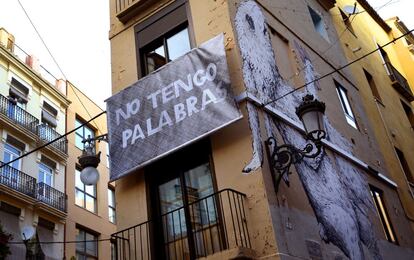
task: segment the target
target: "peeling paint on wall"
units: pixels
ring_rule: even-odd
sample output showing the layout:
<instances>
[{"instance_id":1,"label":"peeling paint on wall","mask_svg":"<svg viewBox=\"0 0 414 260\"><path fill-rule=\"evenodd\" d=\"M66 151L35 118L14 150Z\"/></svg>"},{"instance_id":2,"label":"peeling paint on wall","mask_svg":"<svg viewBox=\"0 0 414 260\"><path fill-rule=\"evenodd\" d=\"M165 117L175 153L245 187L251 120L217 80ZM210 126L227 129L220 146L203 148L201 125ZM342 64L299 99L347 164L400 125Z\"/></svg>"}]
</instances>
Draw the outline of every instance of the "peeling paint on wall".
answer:
<instances>
[{"instance_id":1,"label":"peeling paint on wall","mask_svg":"<svg viewBox=\"0 0 414 260\"><path fill-rule=\"evenodd\" d=\"M315 159L306 159L301 163L295 165L301 182L314 212L320 228L320 236L325 242L334 244L347 256L351 259L365 259L362 245L364 244L369 250L373 259L381 259L372 225L368 217L368 212L374 210L367 183L362 172L342 157L335 155L333 159L324 152ZM266 103L294 89L282 79L278 70L265 19L260 9L254 1L244 1L239 4L235 19L235 28L242 60L243 77L248 95L253 95L262 102ZM243 170L246 174L262 166L263 157L262 137L260 131L258 108L248 101L247 107L249 122L252 133L253 156L251 161ZM267 137L276 136L273 129L277 129L281 135L284 142L302 148L307 142L299 132L281 121L277 121L264 112L264 118ZM294 110L301 101L302 94L295 92L271 104L276 108L282 111L293 120L299 121ZM309 57L304 48L294 41L295 49L304 68L305 82L311 82L316 78L317 74ZM325 122L328 139L346 151L352 153L352 144L341 135L330 123L325 115ZM308 85L307 92L317 97L317 93L320 88L317 81Z\"/></svg>"}]
</instances>

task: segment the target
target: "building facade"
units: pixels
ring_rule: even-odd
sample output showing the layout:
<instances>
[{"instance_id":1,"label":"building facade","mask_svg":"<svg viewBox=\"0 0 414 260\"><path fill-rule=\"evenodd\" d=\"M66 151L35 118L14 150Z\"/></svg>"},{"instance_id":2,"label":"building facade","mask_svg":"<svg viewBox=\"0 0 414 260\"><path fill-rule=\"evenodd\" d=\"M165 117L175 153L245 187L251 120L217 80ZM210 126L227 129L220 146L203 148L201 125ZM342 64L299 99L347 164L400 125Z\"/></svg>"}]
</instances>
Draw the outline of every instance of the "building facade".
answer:
<instances>
[{"instance_id":1,"label":"building facade","mask_svg":"<svg viewBox=\"0 0 414 260\"><path fill-rule=\"evenodd\" d=\"M117 232L112 235L117 259L192 259L205 257L211 259L364 259L413 258L414 245L411 213L413 206L409 182L404 168L413 169L410 159L398 160L399 153L411 159L413 137L404 104L412 109L410 97L399 81L411 65L401 65L395 50L382 49L389 54L390 61L383 60L376 54L351 66L339 69L356 58L392 40L389 27L365 1L357 1L358 15L347 19L348 1L317 0L313 1L200 1L190 0L136 1L110 0L112 79L112 90L115 95L145 76L159 73L160 69L174 69L174 62L167 66L163 66L219 34L223 34L230 79L243 119L142 168L118 180L116 184L117 212ZM306 144L304 129L294 111L305 94L311 94L327 104L324 120L327 136L322 154L315 158L297 162L284 176L270 166L270 152L274 147L264 142L273 136L279 145L286 143L301 149ZM384 109L373 97L372 78L377 84L377 93L384 97Z\"/></svg>"},{"instance_id":2,"label":"building facade","mask_svg":"<svg viewBox=\"0 0 414 260\"><path fill-rule=\"evenodd\" d=\"M67 163L66 190L68 201L68 218L66 222L66 241L105 240L98 242L70 243L66 244L65 259L72 259L73 256L77 259L110 259L111 251L111 243L107 240L115 230L116 216L113 190L113 186L108 186L109 176L109 168L107 154L107 147L105 142L96 142L95 153L101 153L101 162L98 168L100 175L99 180L97 184L88 186L83 184L80 178L81 169L78 163L78 157L81 156L84 146L83 140L89 137L93 138L106 133L106 116L102 116L79 129L73 134L68 136L68 150L69 158ZM66 127L71 130L88 121L92 116L96 116L103 110L68 81L67 97L72 102L69 107L67 112Z\"/></svg>"},{"instance_id":3,"label":"building facade","mask_svg":"<svg viewBox=\"0 0 414 260\"><path fill-rule=\"evenodd\" d=\"M10 259L24 259L29 256L50 259L61 259L64 254L64 247L63 243L49 244L40 244L36 242L60 242L64 240L64 225L67 218L67 210L65 188L66 165L68 160L66 141L65 137L43 149L27 155L18 161L11 161L60 136L66 132L66 111L70 103L65 92L64 82L58 81L52 83L45 79L50 77L34 56L27 55L15 44L13 35L10 34L2 27L0 33L1 42L0 47L0 130L1 134L0 151L2 162L11 162L0 169L0 220L3 230L13 235ZM22 240L27 240L32 243L25 246Z\"/></svg>"}]
</instances>

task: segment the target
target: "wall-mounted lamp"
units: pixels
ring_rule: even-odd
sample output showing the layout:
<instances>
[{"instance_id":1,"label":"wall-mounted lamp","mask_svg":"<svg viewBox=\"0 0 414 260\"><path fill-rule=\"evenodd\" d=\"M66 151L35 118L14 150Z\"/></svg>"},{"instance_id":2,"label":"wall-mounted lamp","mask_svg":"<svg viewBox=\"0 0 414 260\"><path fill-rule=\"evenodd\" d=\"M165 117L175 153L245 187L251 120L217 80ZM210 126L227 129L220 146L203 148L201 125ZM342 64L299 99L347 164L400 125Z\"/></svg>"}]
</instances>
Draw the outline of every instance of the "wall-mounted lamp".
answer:
<instances>
[{"instance_id":1,"label":"wall-mounted lamp","mask_svg":"<svg viewBox=\"0 0 414 260\"><path fill-rule=\"evenodd\" d=\"M285 176L285 180L288 185L287 174L289 174L289 169L292 163L297 163L303 160L303 158L316 158L323 150L322 141L326 136L324 128L323 116L325 111L325 104L313 98L313 95L307 95L303 98L303 102L296 108L296 113L304 126L307 140L311 141L311 143L306 144L305 148L299 149L290 144L285 144L280 146L276 146L276 139L273 137L268 138L265 144L268 146L270 155L270 165L278 174L275 179L276 192L278 191L278 187L281 179ZM273 152L269 150L273 148Z\"/></svg>"},{"instance_id":2,"label":"wall-mounted lamp","mask_svg":"<svg viewBox=\"0 0 414 260\"><path fill-rule=\"evenodd\" d=\"M106 134L91 138L90 136L82 141L85 145L82 155L78 157L78 161L81 167L81 171L80 178L82 182L86 185L94 185L98 182L99 178L99 173L97 169L100 162L100 156L101 152L95 154L95 141L107 141L107 134Z\"/></svg>"}]
</instances>

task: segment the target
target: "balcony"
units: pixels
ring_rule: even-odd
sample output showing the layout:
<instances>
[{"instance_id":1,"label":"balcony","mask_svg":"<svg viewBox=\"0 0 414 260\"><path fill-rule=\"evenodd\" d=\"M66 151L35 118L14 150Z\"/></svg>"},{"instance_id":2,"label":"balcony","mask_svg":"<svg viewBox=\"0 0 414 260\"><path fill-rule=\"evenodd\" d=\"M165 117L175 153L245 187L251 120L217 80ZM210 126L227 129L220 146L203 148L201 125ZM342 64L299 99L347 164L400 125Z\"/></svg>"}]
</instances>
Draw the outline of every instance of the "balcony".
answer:
<instances>
[{"instance_id":1,"label":"balcony","mask_svg":"<svg viewBox=\"0 0 414 260\"><path fill-rule=\"evenodd\" d=\"M135 15L150 5L156 2L156 0L115 0L116 15L119 20L123 23L125 23Z\"/></svg>"},{"instance_id":2,"label":"balcony","mask_svg":"<svg viewBox=\"0 0 414 260\"><path fill-rule=\"evenodd\" d=\"M116 259L156 259L160 258L175 259L191 259L204 257L221 252L223 253L228 252L227 256L232 255L230 252L238 252L232 256L242 259L250 259L253 255L244 252L250 252L251 245L244 206L245 194L229 189L225 189L200 199L162 215L157 219L147 221L116 233L112 234L111 238L115 243Z\"/></svg>"},{"instance_id":3,"label":"balcony","mask_svg":"<svg viewBox=\"0 0 414 260\"><path fill-rule=\"evenodd\" d=\"M35 178L24 173L6 164L3 168L0 168L0 184L4 185L12 189L29 196L35 198L36 190L36 180ZM3 162L0 162L0 165L3 165Z\"/></svg>"},{"instance_id":4,"label":"balcony","mask_svg":"<svg viewBox=\"0 0 414 260\"><path fill-rule=\"evenodd\" d=\"M37 184L37 199L42 202L59 210L65 212L67 212L66 205L66 195L63 193L46 184L42 182Z\"/></svg>"},{"instance_id":5,"label":"balcony","mask_svg":"<svg viewBox=\"0 0 414 260\"><path fill-rule=\"evenodd\" d=\"M51 141L61 136L59 133L57 133L54 129L49 126L45 124L42 124L37 127L37 132L40 139L42 141L46 143ZM67 154L67 142L66 138L62 138L57 141L51 144L51 147L65 154Z\"/></svg>"},{"instance_id":6,"label":"balcony","mask_svg":"<svg viewBox=\"0 0 414 260\"><path fill-rule=\"evenodd\" d=\"M7 98L2 95L0 95L0 114L4 115L7 119L12 121L14 123L21 126L32 133L36 134L37 132L37 125L39 124L39 120L35 117L11 101Z\"/></svg>"},{"instance_id":7,"label":"balcony","mask_svg":"<svg viewBox=\"0 0 414 260\"><path fill-rule=\"evenodd\" d=\"M386 62L385 65L389 76L392 82L393 87L410 102L414 101L414 97L407 80L406 79L390 62Z\"/></svg>"}]
</instances>

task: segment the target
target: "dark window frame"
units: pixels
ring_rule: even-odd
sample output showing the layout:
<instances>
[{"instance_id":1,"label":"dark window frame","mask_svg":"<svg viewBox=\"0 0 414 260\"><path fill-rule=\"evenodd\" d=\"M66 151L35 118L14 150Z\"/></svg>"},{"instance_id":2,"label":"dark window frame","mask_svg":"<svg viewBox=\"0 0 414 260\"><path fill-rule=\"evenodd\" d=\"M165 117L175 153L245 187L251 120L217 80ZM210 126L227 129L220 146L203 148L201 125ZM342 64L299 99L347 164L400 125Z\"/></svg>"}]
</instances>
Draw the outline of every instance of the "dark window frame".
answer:
<instances>
[{"instance_id":1,"label":"dark window frame","mask_svg":"<svg viewBox=\"0 0 414 260\"><path fill-rule=\"evenodd\" d=\"M190 40L190 46L194 47L194 40L192 30L191 20L189 16L188 5L187 0L176 0L150 17L134 27L136 52L137 70L138 78L142 78L145 74L145 67L143 63L143 48L160 38L174 30L178 27L187 26Z\"/></svg>"},{"instance_id":2,"label":"dark window frame","mask_svg":"<svg viewBox=\"0 0 414 260\"><path fill-rule=\"evenodd\" d=\"M359 130L358 124L356 118L353 107L352 106L350 100L348 96L348 90L338 82L335 79L334 82L337 94L345 117L348 124L357 130ZM347 102L350 108L349 112L348 109L346 105ZM350 123L349 120L351 120L355 125L355 126ZM344 95L342 93L343 91ZM346 98L346 103L345 101Z\"/></svg>"},{"instance_id":3,"label":"dark window frame","mask_svg":"<svg viewBox=\"0 0 414 260\"><path fill-rule=\"evenodd\" d=\"M84 235L83 240L79 240L81 241L85 241L86 239L86 234L92 235L96 240L96 256L92 255L87 253L86 248L87 248L86 244L89 243L94 243L92 242L83 242L84 244L84 251L82 252L78 250L77 246L75 246L75 251L77 256L78 252L81 255L87 258L87 259L91 258L95 259L99 259L99 246L98 242L100 234L90 230L78 225L76 225L76 229L84 232Z\"/></svg>"},{"instance_id":4,"label":"dark window frame","mask_svg":"<svg viewBox=\"0 0 414 260\"><path fill-rule=\"evenodd\" d=\"M379 91L374 79L373 75L370 73L364 68L363 67L363 71L366 79L370 88L372 94L375 99L381 103L382 103L382 99L380 95Z\"/></svg>"}]
</instances>

